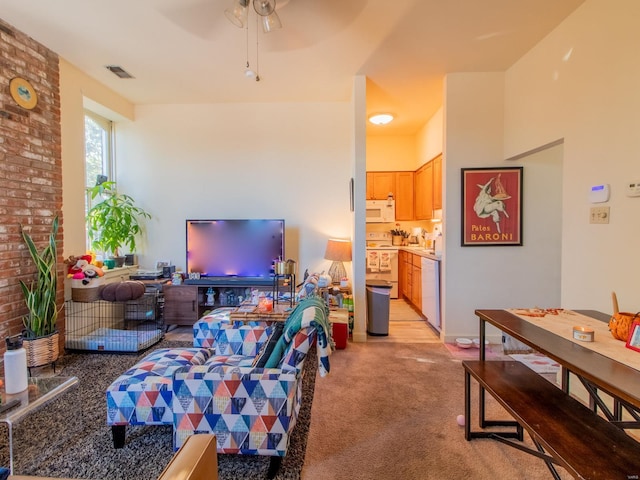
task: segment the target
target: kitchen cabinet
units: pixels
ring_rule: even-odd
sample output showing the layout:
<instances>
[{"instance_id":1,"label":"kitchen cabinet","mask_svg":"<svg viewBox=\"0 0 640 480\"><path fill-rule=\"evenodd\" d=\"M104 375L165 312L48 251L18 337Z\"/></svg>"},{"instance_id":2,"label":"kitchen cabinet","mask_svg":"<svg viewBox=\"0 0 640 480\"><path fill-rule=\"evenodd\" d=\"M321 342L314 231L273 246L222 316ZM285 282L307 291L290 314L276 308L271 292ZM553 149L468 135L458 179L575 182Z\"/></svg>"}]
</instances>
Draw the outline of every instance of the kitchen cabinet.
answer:
<instances>
[{"instance_id":1,"label":"kitchen cabinet","mask_svg":"<svg viewBox=\"0 0 640 480\"><path fill-rule=\"evenodd\" d=\"M412 285L411 294L411 302L415 308L420 312L422 308L422 267L421 269L422 261L422 257L415 254L411 254L412 259L411 266L411 281Z\"/></svg>"},{"instance_id":2,"label":"kitchen cabinet","mask_svg":"<svg viewBox=\"0 0 640 480\"><path fill-rule=\"evenodd\" d=\"M435 210L442 209L442 155L440 155L432 161L433 163L433 209Z\"/></svg>"},{"instance_id":3,"label":"kitchen cabinet","mask_svg":"<svg viewBox=\"0 0 640 480\"><path fill-rule=\"evenodd\" d=\"M366 177L367 184L366 189L367 199L384 200L388 198L389 193L393 194L395 199L396 191L396 172L390 171L385 172L367 172Z\"/></svg>"},{"instance_id":4,"label":"kitchen cabinet","mask_svg":"<svg viewBox=\"0 0 640 480\"><path fill-rule=\"evenodd\" d=\"M403 221L407 221L414 220L414 172L409 171L367 172L366 177L367 183L366 194L367 200L387 200L389 193L393 194L396 204L396 220Z\"/></svg>"},{"instance_id":5,"label":"kitchen cabinet","mask_svg":"<svg viewBox=\"0 0 640 480\"><path fill-rule=\"evenodd\" d=\"M422 306L422 256L403 250L399 250L399 296L409 302L420 313Z\"/></svg>"},{"instance_id":6,"label":"kitchen cabinet","mask_svg":"<svg viewBox=\"0 0 640 480\"><path fill-rule=\"evenodd\" d=\"M408 282L407 273L408 269L407 264L409 253L403 250L400 250L398 260L398 279L399 285L398 298L410 299L410 291L409 287L410 283Z\"/></svg>"},{"instance_id":7,"label":"kitchen cabinet","mask_svg":"<svg viewBox=\"0 0 640 480\"><path fill-rule=\"evenodd\" d=\"M415 218L418 220L430 220L433 216L433 162L428 162L417 170L415 174Z\"/></svg>"},{"instance_id":8,"label":"kitchen cabinet","mask_svg":"<svg viewBox=\"0 0 640 480\"><path fill-rule=\"evenodd\" d=\"M414 220L414 172L408 171L400 171L396 173L396 186L395 190L396 210L396 221L403 221Z\"/></svg>"}]
</instances>

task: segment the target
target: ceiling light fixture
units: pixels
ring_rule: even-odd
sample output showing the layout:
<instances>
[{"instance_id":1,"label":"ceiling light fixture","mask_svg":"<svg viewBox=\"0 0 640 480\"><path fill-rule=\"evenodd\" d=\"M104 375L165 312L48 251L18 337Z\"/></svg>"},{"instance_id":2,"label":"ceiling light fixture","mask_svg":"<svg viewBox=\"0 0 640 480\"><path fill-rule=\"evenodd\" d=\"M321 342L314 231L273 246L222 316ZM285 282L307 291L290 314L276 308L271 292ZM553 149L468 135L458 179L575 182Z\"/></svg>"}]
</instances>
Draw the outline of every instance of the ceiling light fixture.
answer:
<instances>
[{"instance_id":1,"label":"ceiling light fixture","mask_svg":"<svg viewBox=\"0 0 640 480\"><path fill-rule=\"evenodd\" d=\"M380 114L375 114L370 116L369 119L370 122L376 125L385 125L393 121L394 117L392 114L384 113Z\"/></svg>"},{"instance_id":2,"label":"ceiling light fixture","mask_svg":"<svg viewBox=\"0 0 640 480\"><path fill-rule=\"evenodd\" d=\"M256 22L256 69L255 71L250 68L249 57L249 24L248 20L250 0L234 0L232 9L225 9L225 15L232 24L240 28L246 28L246 34L247 56L245 75L249 78L254 78L260 82L258 53L259 49L258 31L258 23L261 23L263 32L268 33L276 29L282 28L282 23L276 11L276 0L253 0L253 10L257 13Z\"/></svg>"}]
</instances>

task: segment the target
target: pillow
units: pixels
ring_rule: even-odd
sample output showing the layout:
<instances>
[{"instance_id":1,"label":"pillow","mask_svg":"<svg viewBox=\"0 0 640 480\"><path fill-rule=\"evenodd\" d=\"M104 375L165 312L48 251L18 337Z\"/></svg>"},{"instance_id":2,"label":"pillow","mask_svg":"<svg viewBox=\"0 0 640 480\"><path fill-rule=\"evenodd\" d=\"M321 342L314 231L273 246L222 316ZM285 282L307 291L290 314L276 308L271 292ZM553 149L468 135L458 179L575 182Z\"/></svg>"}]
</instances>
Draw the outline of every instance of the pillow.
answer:
<instances>
[{"instance_id":1,"label":"pillow","mask_svg":"<svg viewBox=\"0 0 640 480\"><path fill-rule=\"evenodd\" d=\"M263 368L267 362L271 354L282 334L284 330L284 322L275 322L272 333L266 342L262 346L259 352L256 356L253 363L253 367Z\"/></svg>"},{"instance_id":2,"label":"pillow","mask_svg":"<svg viewBox=\"0 0 640 480\"><path fill-rule=\"evenodd\" d=\"M143 296L146 289L145 284L139 281L124 281L122 282L112 283L104 286L100 293L102 299L106 301L117 302L123 302L137 299Z\"/></svg>"}]
</instances>

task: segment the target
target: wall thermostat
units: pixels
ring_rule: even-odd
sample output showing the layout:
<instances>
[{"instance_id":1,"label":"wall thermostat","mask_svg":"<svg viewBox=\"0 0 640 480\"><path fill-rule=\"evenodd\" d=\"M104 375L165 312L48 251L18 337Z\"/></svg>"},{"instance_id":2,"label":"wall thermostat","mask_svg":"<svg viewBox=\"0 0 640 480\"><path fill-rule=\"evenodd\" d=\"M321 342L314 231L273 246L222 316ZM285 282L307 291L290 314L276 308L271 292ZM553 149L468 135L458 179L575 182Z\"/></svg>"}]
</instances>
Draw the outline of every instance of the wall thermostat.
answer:
<instances>
[{"instance_id":1,"label":"wall thermostat","mask_svg":"<svg viewBox=\"0 0 640 480\"><path fill-rule=\"evenodd\" d=\"M610 195L610 188L609 184L602 184L600 185L596 185L592 186L589 195L589 201L592 203L599 203L608 202Z\"/></svg>"},{"instance_id":2,"label":"wall thermostat","mask_svg":"<svg viewBox=\"0 0 640 480\"><path fill-rule=\"evenodd\" d=\"M640 196L640 181L635 181L637 182L632 182L627 185L627 196L631 197L635 197Z\"/></svg>"}]
</instances>

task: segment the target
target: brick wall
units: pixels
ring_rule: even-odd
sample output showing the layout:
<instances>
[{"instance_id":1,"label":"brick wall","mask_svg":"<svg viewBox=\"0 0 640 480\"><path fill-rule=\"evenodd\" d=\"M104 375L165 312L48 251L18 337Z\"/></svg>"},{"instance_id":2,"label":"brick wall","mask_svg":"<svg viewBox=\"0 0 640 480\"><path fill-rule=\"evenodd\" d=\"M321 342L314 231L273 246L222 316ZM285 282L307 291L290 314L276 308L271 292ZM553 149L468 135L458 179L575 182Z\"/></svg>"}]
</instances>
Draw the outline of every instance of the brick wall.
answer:
<instances>
[{"instance_id":1,"label":"brick wall","mask_svg":"<svg viewBox=\"0 0 640 480\"><path fill-rule=\"evenodd\" d=\"M56 54L0 19L0 353L5 350L4 338L22 331L22 317L27 312L19 284L20 278L28 283L35 277L35 269L21 236L20 229L22 225L27 229L40 249L46 245L52 220L56 215L60 216L60 227L58 239L58 304L63 305L63 281L64 277L62 257L63 246L61 141L59 78L59 62ZM22 77L32 84L38 96L38 102L34 109L26 110L15 103L10 94L9 83L15 77ZM62 349L64 340L64 310L58 320Z\"/></svg>"}]
</instances>

